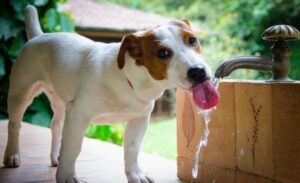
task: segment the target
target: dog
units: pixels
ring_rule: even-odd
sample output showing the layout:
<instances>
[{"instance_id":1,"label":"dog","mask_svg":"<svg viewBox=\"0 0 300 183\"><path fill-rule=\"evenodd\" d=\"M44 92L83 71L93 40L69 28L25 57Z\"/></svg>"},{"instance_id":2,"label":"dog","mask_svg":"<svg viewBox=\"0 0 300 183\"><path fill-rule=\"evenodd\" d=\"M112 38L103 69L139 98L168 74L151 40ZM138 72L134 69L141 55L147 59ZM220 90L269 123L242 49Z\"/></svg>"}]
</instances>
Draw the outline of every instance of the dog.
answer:
<instances>
[{"instance_id":1,"label":"dog","mask_svg":"<svg viewBox=\"0 0 300 183\"><path fill-rule=\"evenodd\" d=\"M11 168L20 166L19 139L19 133L24 112L35 96L40 92L44 92L49 98L54 115L51 124L52 137L51 156L51 162L53 166L58 166L56 176L57 183L70 183L79 182L75 172L75 162L81 150L84 132L90 121L97 123L105 122L110 124L122 121L126 122L125 129L124 151L125 171L128 181L132 183L151 183L155 180L144 173L140 168L138 162L138 157L141 141L147 128L155 100L167 89L178 87L191 91L192 87L212 80L212 72L201 55L201 45L187 20L173 21L167 24L157 26L151 29L130 34L124 37L121 43L108 43L95 42L74 33L43 33L39 24L37 12L34 6L28 5L25 10L26 18L26 30L28 41L17 58L11 72L8 99L8 112L9 116L8 131L8 140L4 160L4 165Z\"/></svg>"}]
</instances>

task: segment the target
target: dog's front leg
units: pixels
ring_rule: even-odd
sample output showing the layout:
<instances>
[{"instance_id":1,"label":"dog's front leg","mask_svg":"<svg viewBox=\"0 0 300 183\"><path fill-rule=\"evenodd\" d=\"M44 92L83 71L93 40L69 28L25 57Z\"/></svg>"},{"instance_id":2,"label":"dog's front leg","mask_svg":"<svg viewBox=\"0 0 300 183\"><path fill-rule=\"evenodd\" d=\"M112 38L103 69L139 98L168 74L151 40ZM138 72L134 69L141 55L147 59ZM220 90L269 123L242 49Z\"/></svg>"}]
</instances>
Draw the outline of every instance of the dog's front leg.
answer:
<instances>
[{"instance_id":1,"label":"dog's front leg","mask_svg":"<svg viewBox=\"0 0 300 183\"><path fill-rule=\"evenodd\" d=\"M141 142L149 123L149 120L150 116L144 116L146 117L141 117L131 120L126 123L125 131L124 148L125 170L126 175L129 183L152 183L155 181L150 177L145 175L138 165L138 156L140 149Z\"/></svg>"},{"instance_id":2,"label":"dog's front leg","mask_svg":"<svg viewBox=\"0 0 300 183\"><path fill-rule=\"evenodd\" d=\"M82 141L83 141L84 132L88 124L89 119L86 114L77 107L71 104L67 108L65 121L63 129L62 138L62 143L61 147L58 167L56 175L56 179L58 183L76 183L80 181L76 178L75 168L75 162L81 150Z\"/></svg>"}]
</instances>

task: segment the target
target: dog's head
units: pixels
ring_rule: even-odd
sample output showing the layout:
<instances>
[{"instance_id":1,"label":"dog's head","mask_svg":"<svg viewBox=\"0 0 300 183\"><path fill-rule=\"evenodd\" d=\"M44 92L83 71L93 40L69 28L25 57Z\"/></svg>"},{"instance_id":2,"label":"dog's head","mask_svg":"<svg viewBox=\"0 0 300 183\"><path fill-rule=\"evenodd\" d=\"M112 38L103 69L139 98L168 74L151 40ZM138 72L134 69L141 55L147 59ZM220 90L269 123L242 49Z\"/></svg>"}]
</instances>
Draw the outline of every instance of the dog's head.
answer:
<instances>
[{"instance_id":1,"label":"dog's head","mask_svg":"<svg viewBox=\"0 0 300 183\"><path fill-rule=\"evenodd\" d=\"M195 34L191 28L189 21L185 20L186 21L174 21L165 25L161 25L149 30L129 35L123 38L118 57L118 66L121 70L125 64L125 53L128 52L130 56L136 61L136 65L146 68L153 79L158 80L166 80L174 86L178 86L185 89L190 89L194 86L211 78L212 74L210 69L201 56L201 46Z\"/></svg>"}]
</instances>

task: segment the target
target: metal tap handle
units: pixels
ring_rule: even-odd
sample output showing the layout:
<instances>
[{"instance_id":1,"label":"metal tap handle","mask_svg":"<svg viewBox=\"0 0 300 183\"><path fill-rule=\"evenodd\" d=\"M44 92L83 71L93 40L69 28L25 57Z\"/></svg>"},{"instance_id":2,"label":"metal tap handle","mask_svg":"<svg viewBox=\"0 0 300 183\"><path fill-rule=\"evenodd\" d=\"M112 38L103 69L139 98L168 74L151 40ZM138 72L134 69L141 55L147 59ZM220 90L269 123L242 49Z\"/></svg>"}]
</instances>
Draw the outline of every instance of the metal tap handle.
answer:
<instances>
[{"instance_id":1,"label":"metal tap handle","mask_svg":"<svg viewBox=\"0 0 300 183\"><path fill-rule=\"evenodd\" d=\"M273 67L272 72L273 76L271 80L272 81L291 81L288 76L290 69L289 56L291 52L291 48L288 46L287 41L291 41L298 40L300 39L300 34L298 30L294 27L289 25L277 25L270 27L263 32L262 37L263 40L271 41L275 41L274 45L270 48L272 55Z\"/></svg>"},{"instance_id":2,"label":"metal tap handle","mask_svg":"<svg viewBox=\"0 0 300 183\"><path fill-rule=\"evenodd\" d=\"M275 25L270 27L263 32L262 37L263 40L272 41L281 41L279 40L288 41L299 40L300 38L300 34L298 30L294 27L289 25Z\"/></svg>"}]
</instances>

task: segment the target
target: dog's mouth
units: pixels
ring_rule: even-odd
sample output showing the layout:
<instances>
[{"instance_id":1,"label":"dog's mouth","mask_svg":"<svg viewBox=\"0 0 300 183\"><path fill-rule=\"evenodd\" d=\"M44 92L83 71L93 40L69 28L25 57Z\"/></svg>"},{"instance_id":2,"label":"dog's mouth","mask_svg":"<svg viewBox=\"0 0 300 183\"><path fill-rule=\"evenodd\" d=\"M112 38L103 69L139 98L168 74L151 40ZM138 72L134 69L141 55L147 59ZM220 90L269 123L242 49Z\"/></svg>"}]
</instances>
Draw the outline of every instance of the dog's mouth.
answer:
<instances>
[{"instance_id":1,"label":"dog's mouth","mask_svg":"<svg viewBox=\"0 0 300 183\"><path fill-rule=\"evenodd\" d=\"M190 90L191 90L193 94L193 98L196 105L200 108L206 110L214 107L219 103L220 99L220 95L216 88L211 80L207 80L203 82L193 86Z\"/></svg>"}]
</instances>

